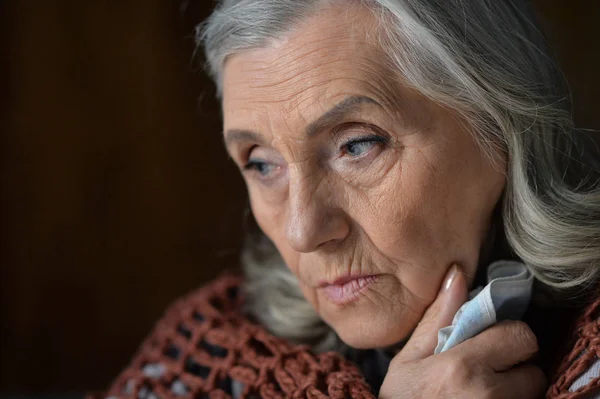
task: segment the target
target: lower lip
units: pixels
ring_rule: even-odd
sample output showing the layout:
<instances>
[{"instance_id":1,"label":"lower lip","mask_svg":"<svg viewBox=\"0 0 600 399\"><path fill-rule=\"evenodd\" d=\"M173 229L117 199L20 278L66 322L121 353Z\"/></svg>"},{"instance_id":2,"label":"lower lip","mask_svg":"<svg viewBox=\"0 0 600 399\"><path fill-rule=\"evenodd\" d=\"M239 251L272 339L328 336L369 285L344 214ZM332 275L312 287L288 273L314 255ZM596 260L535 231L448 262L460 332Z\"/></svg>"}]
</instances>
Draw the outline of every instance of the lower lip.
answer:
<instances>
[{"instance_id":1,"label":"lower lip","mask_svg":"<svg viewBox=\"0 0 600 399\"><path fill-rule=\"evenodd\" d=\"M327 297L334 303L338 305L342 305L347 304L356 300L360 297L360 292L367 288L372 283L376 280L376 276L367 276L352 280L346 283L337 285L329 285L322 288L322 290Z\"/></svg>"}]
</instances>

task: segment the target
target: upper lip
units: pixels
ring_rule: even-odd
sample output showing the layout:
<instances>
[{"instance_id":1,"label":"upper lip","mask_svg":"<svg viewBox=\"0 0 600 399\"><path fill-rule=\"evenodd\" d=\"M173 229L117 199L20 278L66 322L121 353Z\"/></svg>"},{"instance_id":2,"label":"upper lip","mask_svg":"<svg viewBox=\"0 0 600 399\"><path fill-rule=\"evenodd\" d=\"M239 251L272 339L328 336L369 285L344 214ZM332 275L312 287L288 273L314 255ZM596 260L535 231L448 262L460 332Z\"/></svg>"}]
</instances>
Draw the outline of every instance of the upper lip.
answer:
<instances>
[{"instance_id":1,"label":"upper lip","mask_svg":"<svg viewBox=\"0 0 600 399\"><path fill-rule=\"evenodd\" d=\"M324 281L320 282L319 287L319 288L323 288L329 286L337 286L346 284L354 280L359 280L357 279L372 277L376 275L370 274L365 274L363 275L349 275L340 277L333 281Z\"/></svg>"}]
</instances>

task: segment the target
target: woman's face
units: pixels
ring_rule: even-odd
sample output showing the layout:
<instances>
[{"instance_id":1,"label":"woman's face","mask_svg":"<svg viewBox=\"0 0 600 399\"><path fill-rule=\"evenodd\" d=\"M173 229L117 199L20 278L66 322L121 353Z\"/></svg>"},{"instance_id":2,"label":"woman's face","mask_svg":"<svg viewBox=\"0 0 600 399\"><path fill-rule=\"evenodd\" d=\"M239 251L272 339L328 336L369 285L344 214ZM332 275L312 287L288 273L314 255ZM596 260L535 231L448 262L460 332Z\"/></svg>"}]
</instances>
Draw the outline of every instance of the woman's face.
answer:
<instances>
[{"instance_id":1,"label":"woman's face","mask_svg":"<svg viewBox=\"0 0 600 399\"><path fill-rule=\"evenodd\" d=\"M388 78L393 75L382 66L383 55L375 42L375 22L368 11L358 7L341 10L331 7L306 20L282 40L275 41L265 48L241 53L228 59L225 67L223 102L225 139L229 153L241 169L246 181L255 218L264 232L275 244L289 268L297 277L304 294L321 316L347 344L359 348L388 346L405 339L416 326L428 306L435 298L445 274L453 262L459 263L470 278L474 275L481 247L490 227L491 214L501 195L505 181L504 175L485 160L473 140L454 114Z\"/></svg>"}]
</instances>

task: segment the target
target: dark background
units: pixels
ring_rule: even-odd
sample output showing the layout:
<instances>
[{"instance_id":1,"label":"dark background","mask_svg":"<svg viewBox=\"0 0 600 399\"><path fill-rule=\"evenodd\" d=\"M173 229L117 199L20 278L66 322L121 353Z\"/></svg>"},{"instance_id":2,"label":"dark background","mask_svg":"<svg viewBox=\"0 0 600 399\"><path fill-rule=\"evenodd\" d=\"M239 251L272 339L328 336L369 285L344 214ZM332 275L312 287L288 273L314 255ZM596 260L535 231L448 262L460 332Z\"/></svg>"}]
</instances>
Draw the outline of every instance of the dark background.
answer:
<instances>
[{"instance_id":1,"label":"dark background","mask_svg":"<svg viewBox=\"0 0 600 399\"><path fill-rule=\"evenodd\" d=\"M192 27L210 13L213 1L195 0L186 5L174 0L16 0L0 3L0 25L2 56L0 67L1 178L0 359L0 393L73 392L104 389L125 364L168 303L225 269L237 265L245 196L242 181L221 145L219 111L212 86L193 57ZM535 1L550 40L574 92L576 123L585 128L600 128L600 35L597 28L600 17L600 2L593 0L539 0Z\"/></svg>"}]
</instances>

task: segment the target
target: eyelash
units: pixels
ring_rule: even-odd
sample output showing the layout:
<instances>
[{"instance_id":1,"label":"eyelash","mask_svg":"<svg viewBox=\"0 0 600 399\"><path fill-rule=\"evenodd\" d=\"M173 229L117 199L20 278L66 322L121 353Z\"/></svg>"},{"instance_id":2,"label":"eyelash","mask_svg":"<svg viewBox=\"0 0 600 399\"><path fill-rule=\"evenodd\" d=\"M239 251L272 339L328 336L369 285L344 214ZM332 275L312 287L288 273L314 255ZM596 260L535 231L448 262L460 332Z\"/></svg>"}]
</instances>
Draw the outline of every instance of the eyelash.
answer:
<instances>
[{"instance_id":1,"label":"eyelash","mask_svg":"<svg viewBox=\"0 0 600 399\"><path fill-rule=\"evenodd\" d=\"M250 161L243 166L243 169L246 171L250 171L254 170L258 171L258 167L261 165L265 165L268 163L263 161L259 161L253 160L255 161Z\"/></svg>"},{"instance_id":2,"label":"eyelash","mask_svg":"<svg viewBox=\"0 0 600 399\"><path fill-rule=\"evenodd\" d=\"M245 171L252 172L254 171L260 173L258 174L262 174L259 169L261 166L265 166L269 163L261 160L249 160L246 164L241 167ZM253 150L258 146L254 145L248 150L248 154L251 154Z\"/></svg>"},{"instance_id":3,"label":"eyelash","mask_svg":"<svg viewBox=\"0 0 600 399\"><path fill-rule=\"evenodd\" d=\"M362 137L360 137L353 139L349 140L349 141L342 145L341 149L342 155L348 154L347 150L349 146L365 143L370 143L387 144L389 140L387 138L377 135L373 134ZM357 156L357 158L361 156Z\"/></svg>"}]
</instances>

